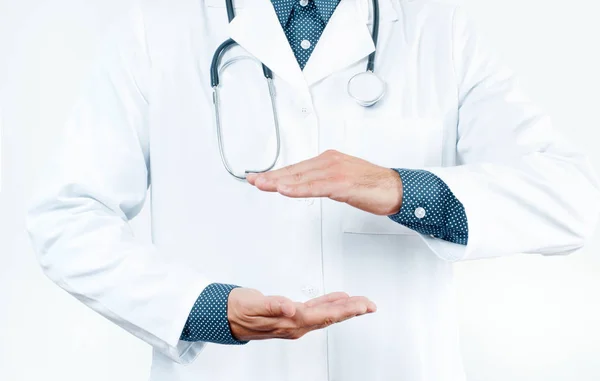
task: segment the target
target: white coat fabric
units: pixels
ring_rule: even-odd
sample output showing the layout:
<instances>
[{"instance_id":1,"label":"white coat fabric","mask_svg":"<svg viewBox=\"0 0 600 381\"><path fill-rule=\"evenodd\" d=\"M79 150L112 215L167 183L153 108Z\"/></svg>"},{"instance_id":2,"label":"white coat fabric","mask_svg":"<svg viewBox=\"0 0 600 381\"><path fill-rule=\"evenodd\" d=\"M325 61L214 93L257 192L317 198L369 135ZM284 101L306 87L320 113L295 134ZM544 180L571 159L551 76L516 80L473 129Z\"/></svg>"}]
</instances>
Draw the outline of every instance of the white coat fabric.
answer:
<instances>
[{"instance_id":1,"label":"white coat fabric","mask_svg":"<svg viewBox=\"0 0 600 381\"><path fill-rule=\"evenodd\" d=\"M358 106L346 93L349 78L365 69L367 56L373 51L369 0L341 0L304 70L300 69L269 0L237 1L237 16L229 27L223 0L149 0L140 2L113 31L85 93L76 106L40 197L30 211L28 227L41 264L48 277L88 306L154 347L151 381L390 381L464 381L458 342L452 282L452 262L524 253L550 255L573 253L594 230L599 208L599 184L585 157L568 147L552 128L549 119L519 89L511 71L501 65L459 7L431 1L380 0L381 16L376 72L387 82L387 96L371 109ZM292 164L332 148L386 167L427 169L443 179L464 206L468 217L469 243L463 246L424 236L393 222L326 199L298 200L260 191L229 176L221 163L214 125L209 69L214 49L230 36L241 45L226 56L253 55L273 70L282 135L282 156L277 167ZM303 301L326 292L341 291L369 297L378 304L378 312L309 334L297 341L269 340L238 346L180 342L179 337L196 298L210 282L231 283ZM264 166L273 158L275 139L271 124L258 121L270 112L267 87L259 67L241 61L223 75L223 111L226 154L233 167L241 170ZM151 183L152 245L137 241L128 222L143 207Z\"/></svg>"}]
</instances>

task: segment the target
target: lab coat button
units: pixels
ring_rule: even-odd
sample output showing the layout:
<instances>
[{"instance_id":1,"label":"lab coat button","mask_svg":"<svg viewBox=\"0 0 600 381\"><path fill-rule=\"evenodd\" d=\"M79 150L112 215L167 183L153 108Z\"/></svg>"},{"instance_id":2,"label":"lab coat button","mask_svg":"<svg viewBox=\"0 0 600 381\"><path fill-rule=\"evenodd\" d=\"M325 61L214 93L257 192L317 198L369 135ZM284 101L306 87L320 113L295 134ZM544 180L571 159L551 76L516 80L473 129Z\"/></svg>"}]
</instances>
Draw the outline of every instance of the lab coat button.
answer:
<instances>
[{"instance_id":1,"label":"lab coat button","mask_svg":"<svg viewBox=\"0 0 600 381\"><path fill-rule=\"evenodd\" d=\"M300 5L303 7L307 6L309 2L308 0L300 0Z\"/></svg>"},{"instance_id":2,"label":"lab coat button","mask_svg":"<svg viewBox=\"0 0 600 381\"><path fill-rule=\"evenodd\" d=\"M426 216L426 212L424 208L420 207L418 207L417 209L416 207L414 214L416 218L421 219L425 217Z\"/></svg>"},{"instance_id":3,"label":"lab coat button","mask_svg":"<svg viewBox=\"0 0 600 381\"><path fill-rule=\"evenodd\" d=\"M319 293L318 289L316 287L310 286L305 286L302 290L303 293L308 296L312 298L317 297Z\"/></svg>"},{"instance_id":4,"label":"lab coat button","mask_svg":"<svg viewBox=\"0 0 600 381\"><path fill-rule=\"evenodd\" d=\"M300 45L301 45L302 49L304 49L305 50L310 48L311 46L311 45L310 41L306 40L303 40Z\"/></svg>"}]
</instances>

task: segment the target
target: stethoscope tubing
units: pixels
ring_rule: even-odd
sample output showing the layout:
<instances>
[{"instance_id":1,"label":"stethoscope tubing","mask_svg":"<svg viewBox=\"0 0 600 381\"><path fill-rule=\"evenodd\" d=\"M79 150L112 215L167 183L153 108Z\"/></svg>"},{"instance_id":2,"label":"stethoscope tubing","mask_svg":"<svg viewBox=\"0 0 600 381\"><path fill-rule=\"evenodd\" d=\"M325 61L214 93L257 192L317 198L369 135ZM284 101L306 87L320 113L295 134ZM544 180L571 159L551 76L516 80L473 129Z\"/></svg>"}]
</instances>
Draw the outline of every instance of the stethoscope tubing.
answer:
<instances>
[{"instance_id":1,"label":"stethoscope tubing","mask_svg":"<svg viewBox=\"0 0 600 381\"><path fill-rule=\"evenodd\" d=\"M281 150L281 140L278 116L276 105L276 95L273 80L273 76L272 72L266 65L259 61L262 66L263 74L267 81L270 96L275 127L276 139L277 145L275 158L267 168L262 170L247 170L242 174L235 172L230 165L225 154L222 132L220 108L220 98L219 94L220 78L220 72L219 68L224 55L230 49L237 43L233 39L228 39L216 49L211 62L210 73L211 86L213 90L213 101L214 107L216 128L219 150L222 162L228 173L238 180L245 181L248 173L259 173L266 172L274 168L279 159ZM373 42L376 48L379 31L379 0L372 0L373 8L373 25L372 36ZM376 54L376 49L368 57L366 72L360 74L374 73ZM233 0L225 0L228 19L230 23L235 17L235 12ZM369 102L364 102L354 95L350 94L359 104L366 107L371 106L381 99L385 95L383 93L373 101ZM223 65L223 69L238 60L232 59Z\"/></svg>"}]
</instances>

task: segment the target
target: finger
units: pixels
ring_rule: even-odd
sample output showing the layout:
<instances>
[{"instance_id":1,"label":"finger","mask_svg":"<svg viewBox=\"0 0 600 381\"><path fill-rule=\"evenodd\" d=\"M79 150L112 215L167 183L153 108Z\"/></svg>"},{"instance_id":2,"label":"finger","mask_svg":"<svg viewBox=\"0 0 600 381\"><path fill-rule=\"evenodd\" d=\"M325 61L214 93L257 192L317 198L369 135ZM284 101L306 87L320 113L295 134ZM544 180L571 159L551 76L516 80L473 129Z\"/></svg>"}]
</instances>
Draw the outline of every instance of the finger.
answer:
<instances>
[{"instance_id":1,"label":"finger","mask_svg":"<svg viewBox=\"0 0 600 381\"><path fill-rule=\"evenodd\" d=\"M321 304L344 301L344 300L349 298L348 294L344 292L335 292L331 293L309 300L303 304L307 307L314 307Z\"/></svg>"},{"instance_id":2,"label":"finger","mask_svg":"<svg viewBox=\"0 0 600 381\"><path fill-rule=\"evenodd\" d=\"M277 190L273 189L269 189L268 184L269 186L271 173L276 171L261 173L250 173L246 175L246 181L251 185L255 186L260 189L264 191L269 191L273 192Z\"/></svg>"},{"instance_id":3,"label":"finger","mask_svg":"<svg viewBox=\"0 0 600 381\"><path fill-rule=\"evenodd\" d=\"M334 303L321 305L311 308L307 308L302 311L302 323L307 326L327 326L349 319L349 318L365 314L369 311L369 299L362 297L347 298L345 303Z\"/></svg>"},{"instance_id":4,"label":"finger","mask_svg":"<svg viewBox=\"0 0 600 381\"><path fill-rule=\"evenodd\" d=\"M377 307L375 303L367 299L367 312L365 313L372 313L377 311ZM333 302L333 304L343 304L347 302L347 300L345 300L341 299L343 300L338 300Z\"/></svg>"},{"instance_id":5,"label":"finger","mask_svg":"<svg viewBox=\"0 0 600 381\"><path fill-rule=\"evenodd\" d=\"M272 171L258 175L254 180L270 180L286 176L291 176L317 169L323 168L326 163L322 156L319 156L291 165Z\"/></svg>"},{"instance_id":6,"label":"finger","mask_svg":"<svg viewBox=\"0 0 600 381\"><path fill-rule=\"evenodd\" d=\"M327 180L318 180L316 181L309 181L304 183L294 184L281 184L277 186L277 192L287 197L294 198L331 197L336 194L336 199L342 198L344 193L344 185L338 182Z\"/></svg>"},{"instance_id":7,"label":"finger","mask_svg":"<svg viewBox=\"0 0 600 381\"><path fill-rule=\"evenodd\" d=\"M256 311L255 310L256 316L272 317L276 318L281 317L293 317L296 312L296 308L295 304L291 300L284 297L278 296L271 296L265 298L263 306Z\"/></svg>"},{"instance_id":8,"label":"finger","mask_svg":"<svg viewBox=\"0 0 600 381\"><path fill-rule=\"evenodd\" d=\"M274 179L273 180L269 179L267 179L264 177L257 177L254 182L253 185L260 190L266 192L277 192L277 186L278 182Z\"/></svg>"},{"instance_id":9,"label":"finger","mask_svg":"<svg viewBox=\"0 0 600 381\"><path fill-rule=\"evenodd\" d=\"M369 302L367 306L367 313L375 313L377 310L377 306L374 302L370 301Z\"/></svg>"},{"instance_id":10,"label":"finger","mask_svg":"<svg viewBox=\"0 0 600 381\"><path fill-rule=\"evenodd\" d=\"M256 179L254 185L260 190L268 192L277 192L280 185L295 185L312 182L329 180L330 181L334 181L331 171L324 169L315 169L313 170L309 170L305 172L299 172L292 175L288 175L272 178L263 177Z\"/></svg>"},{"instance_id":11,"label":"finger","mask_svg":"<svg viewBox=\"0 0 600 381\"><path fill-rule=\"evenodd\" d=\"M375 303L365 297L355 297L349 299L356 300L366 303L367 309L365 313L372 313L377 311L377 307ZM343 304L344 300L340 300L336 302L333 303L342 304Z\"/></svg>"},{"instance_id":12,"label":"finger","mask_svg":"<svg viewBox=\"0 0 600 381\"><path fill-rule=\"evenodd\" d=\"M249 184L254 185L256 180L260 174L258 173L250 173L246 174L246 180Z\"/></svg>"},{"instance_id":13,"label":"finger","mask_svg":"<svg viewBox=\"0 0 600 381\"><path fill-rule=\"evenodd\" d=\"M304 172L300 172L294 175L284 176L280 177L270 180L269 179L270 183L275 183L279 185L284 184L298 184L305 183L310 181L327 180L333 180L337 177L335 173L329 169L314 169Z\"/></svg>"}]
</instances>

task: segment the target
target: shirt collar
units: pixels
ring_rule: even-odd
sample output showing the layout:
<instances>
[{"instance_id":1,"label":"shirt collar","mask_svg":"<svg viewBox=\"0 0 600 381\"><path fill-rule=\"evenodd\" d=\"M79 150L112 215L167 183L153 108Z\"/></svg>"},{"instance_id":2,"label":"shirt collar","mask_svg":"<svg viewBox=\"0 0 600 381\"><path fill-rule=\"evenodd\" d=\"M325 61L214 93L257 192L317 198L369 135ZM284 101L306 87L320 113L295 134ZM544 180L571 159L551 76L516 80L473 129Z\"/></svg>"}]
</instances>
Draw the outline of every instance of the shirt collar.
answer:
<instances>
[{"instance_id":1,"label":"shirt collar","mask_svg":"<svg viewBox=\"0 0 600 381\"><path fill-rule=\"evenodd\" d=\"M295 4L301 0L271 0L275 9L277 15L282 26L285 27L290 17L291 12ZM340 0L312 0L315 4L318 13L324 23L327 24L332 15Z\"/></svg>"}]
</instances>

